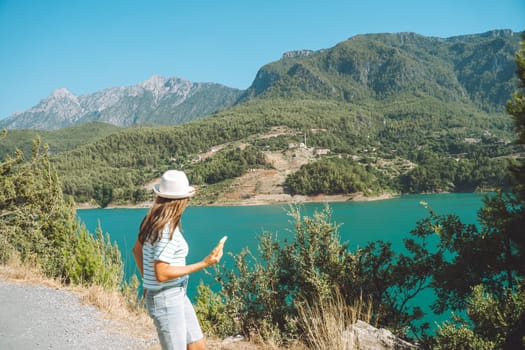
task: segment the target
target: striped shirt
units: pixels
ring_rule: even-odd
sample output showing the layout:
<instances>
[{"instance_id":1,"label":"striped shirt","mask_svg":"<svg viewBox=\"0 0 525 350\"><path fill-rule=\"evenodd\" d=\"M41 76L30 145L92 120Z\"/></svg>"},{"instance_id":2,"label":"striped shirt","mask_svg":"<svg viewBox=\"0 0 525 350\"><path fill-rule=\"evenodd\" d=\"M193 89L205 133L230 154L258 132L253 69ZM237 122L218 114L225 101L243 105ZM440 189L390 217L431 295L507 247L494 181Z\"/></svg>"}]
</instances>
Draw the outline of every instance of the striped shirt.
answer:
<instances>
[{"instance_id":1,"label":"striped shirt","mask_svg":"<svg viewBox=\"0 0 525 350\"><path fill-rule=\"evenodd\" d=\"M153 244L150 242L145 242L143 246L143 271L144 269L143 284L144 288L151 290L156 290L178 284L188 277L184 276L177 279L171 280L161 283L157 281L154 266L156 260L168 263L172 266L186 266L186 258L189 249L187 243L178 227L174 230L172 239L170 241L169 225L166 225L163 230L161 239Z\"/></svg>"}]
</instances>

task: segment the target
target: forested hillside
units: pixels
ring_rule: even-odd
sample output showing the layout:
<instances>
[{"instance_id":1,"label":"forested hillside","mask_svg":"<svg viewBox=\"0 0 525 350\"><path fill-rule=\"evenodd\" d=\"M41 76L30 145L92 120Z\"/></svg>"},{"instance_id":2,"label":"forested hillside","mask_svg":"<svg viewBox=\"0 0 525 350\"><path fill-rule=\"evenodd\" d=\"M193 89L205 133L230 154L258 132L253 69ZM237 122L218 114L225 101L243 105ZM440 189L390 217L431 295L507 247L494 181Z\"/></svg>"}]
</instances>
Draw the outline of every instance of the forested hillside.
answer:
<instances>
[{"instance_id":1,"label":"forested hillside","mask_svg":"<svg viewBox=\"0 0 525 350\"><path fill-rule=\"evenodd\" d=\"M328 98L353 103L368 103L372 100L388 102L393 99L409 95L417 97L424 96L432 96L445 103L452 102L472 103L485 111L504 111L504 105L516 86L514 57L519 45L520 35L507 30L499 30L477 35L460 36L444 39L423 36L413 33L377 34L357 35L329 49L317 51L299 51L285 54L281 60L266 65L259 71L253 84L246 92L244 98L259 96L270 98L285 96L313 96L317 98Z\"/></svg>"},{"instance_id":2,"label":"forested hillside","mask_svg":"<svg viewBox=\"0 0 525 350\"><path fill-rule=\"evenodd\" d=\"M72 195L80 202L94 200L100 205L144 201L151 193L148 183L170 167L186 169L192 182L201 187L196 202L213 203L221 193L228 191L233 178L242 179L247 172L273 168L275 158L284 154L289 160L299 156L299 150L304 149L311 155L299 169L283 171L285 178L279 185L283 193L310 195L325 193L346 194L358 191L365 194L487 190L506 186L505 168L523 150L513 143L512 122L503 111L504 102L516 87L514 54L519 46L519 35L508 31L495 31L489 33L445 39L428 38L411 33L362 35L354 37L327 50L286 53L281 60L262 67L252 84L235 107L180 126L130 128L52 157L62 179L64 192Z\"/></svg>"},{"instance_id":3,"label":"forested hillside","mask_svg":"<svg viewBox=\"0 0 525 350\"><path fill-rule=\"evenodd\" d=\"M220 177L223 181L240 176L252 168L265 165L258 161L250 163L240 156L243 148L234 145L252 145L260 154L279 153L289 150L291 143L300 143L307 134L307 147L330 150L328 154L318 157L319 161L336 157L341 168L351 163L367 173L359 177L381 185L359 184L352 186L371 193L392 192L462 191L489 189L498 184L505 184L503 168L515 147L505 139L511 123L502 116L480 113L474 118L459 119L452 123L440 114L449 115L462 106L444 106L437 104L422 103L419 118L386 119L382 113L333 101L274 99L253 101L214 116L180 126L128 129L72 151L60 154L53 159L62 178L65 193L74 195L80 203L94 197L102 206L113 201L143 201L152 191L144 185L170 167L186 169L192 182L202 187L200 194L208 197L205 185L216 185L215 181L205 180ZM286 189L292 193L317 194L325 191L313 184L307 192L293 186ZM232 143L231 148L225 147L206 159L199 159L200 154L209 151L215 146ZM290 132L272 137L261 137L276 127L286 128ZM413 168L396 168L396 164L405 160L420 165ZM335 174L324 171L319 173L321 183ZM305 169L295 174L296 178L304 174L309 182L312 178ZM379 165L390 160L393 165L382 172ZM225 169L238 169L237 173L229 172L227 176L222 175ZM227 153L222 162L212 162L216 158ZM498 133L485 134L490 129L498 130ZM197 168L200 176L193 175Z\"/></svg>"},{"instance_id":4,"label":"forested hillside","mask_svg":"<svg viewBox=\"0 0 525 350\"><path fill-rule=\"evenodd\" d=\"M25 129L18 130L14 129L8 131L5 136L0 142L0 160L4 160L5 156L13 154L16 148L22 150L25 155L30 155L33 145L33 140L38 137L49 146L49 150L50 154L56 154L79 147L81 145L92 143L109 135L118 132L122 130L122 128L109 124L97 122L91 122L76 126L70 127L52 131Z\"/></svg>"}]
</instances>

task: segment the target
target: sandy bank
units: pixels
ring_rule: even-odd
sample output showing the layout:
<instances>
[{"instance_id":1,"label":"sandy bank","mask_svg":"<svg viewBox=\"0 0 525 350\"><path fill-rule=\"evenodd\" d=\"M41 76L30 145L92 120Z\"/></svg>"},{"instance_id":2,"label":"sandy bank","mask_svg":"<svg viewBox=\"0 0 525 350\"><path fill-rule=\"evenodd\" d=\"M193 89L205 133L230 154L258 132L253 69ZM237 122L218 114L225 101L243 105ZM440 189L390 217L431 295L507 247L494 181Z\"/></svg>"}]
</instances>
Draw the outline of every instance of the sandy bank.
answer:
<instances>
[{"instance_id":1,"label":"sandy bank","mask_svg":"<svg viewBox=\"0 0 525 350\"><path fill-rule=\"evenodd\" d=\"M317 203L323 203L340 202L353 201L357 202L364 201L372 201L392 199L395 195L388 193L372 196L366 196L360 193L346 195L326 195L322 194L314 196L297 195L293 196L288 194L258 194L244 198L222 198L212 203L206 204L192 204L200 206L246 206L263 205L286 204ZM105 209L120 208L135 209L146 208L150 208L153 202L149 201L136 204L111 204ZM96 209L100 207L90 203L81 203L76 206L76 210L89 209Z\"/></svg>"}]
</instances>

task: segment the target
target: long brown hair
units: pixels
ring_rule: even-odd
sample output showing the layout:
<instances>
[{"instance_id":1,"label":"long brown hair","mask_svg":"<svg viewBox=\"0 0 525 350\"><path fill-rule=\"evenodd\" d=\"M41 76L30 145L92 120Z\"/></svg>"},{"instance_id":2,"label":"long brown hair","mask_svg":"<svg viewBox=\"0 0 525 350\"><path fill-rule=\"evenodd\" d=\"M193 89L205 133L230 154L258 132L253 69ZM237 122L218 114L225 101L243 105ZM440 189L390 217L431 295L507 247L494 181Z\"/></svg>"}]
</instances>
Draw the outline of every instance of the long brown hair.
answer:
<instances>
[{"instance_id":1,"label":"long brown hair","mask_svg":"<svg viewBox=\"0 0 525 350\"><path fill-rule=\"evenodd\" d=\"M162 232L167 223L170 227L170 240L176 227L180 225L180 220L190 198L174 199L170 199L161 197L157 197L152 207L141 222L138 237L139 241L143 244L147 241L154 243L160 240L162 236Z\"/></svg>"}]
</instances>

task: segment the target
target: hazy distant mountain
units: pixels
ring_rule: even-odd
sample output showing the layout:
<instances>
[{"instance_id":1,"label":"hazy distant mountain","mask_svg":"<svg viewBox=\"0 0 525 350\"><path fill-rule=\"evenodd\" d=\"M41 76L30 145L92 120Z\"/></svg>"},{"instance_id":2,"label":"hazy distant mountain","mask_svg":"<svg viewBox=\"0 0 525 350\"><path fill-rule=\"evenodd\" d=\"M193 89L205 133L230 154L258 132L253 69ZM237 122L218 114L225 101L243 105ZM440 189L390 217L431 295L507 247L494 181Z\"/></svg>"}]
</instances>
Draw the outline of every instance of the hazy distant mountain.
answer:
<instances>
[{"instance_id":1,"label":"hazy distant mountain","mask_svg":"<svg viewBox=\"0 0 525 350\"><path fill-rule=\"evenodd\" d=\"M15 129L29 128L33 129L52 130L93 121L98 121L120 126L128 126L140 124L154 124L173 125L211 114L217 111L231 106L238 98L243 91L212 83L195 83L177 78L167 78L159 76L154 76L145 82L132 86L109 88L99 92L78 96L73 94L64 88L58 89L34 107L21 113L16 113L11 116L0 121L0 126Z\"/></svg>"}]
</instances>

